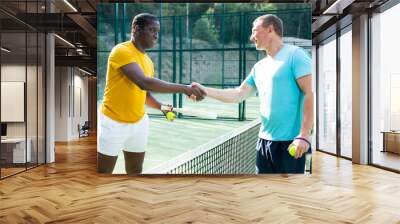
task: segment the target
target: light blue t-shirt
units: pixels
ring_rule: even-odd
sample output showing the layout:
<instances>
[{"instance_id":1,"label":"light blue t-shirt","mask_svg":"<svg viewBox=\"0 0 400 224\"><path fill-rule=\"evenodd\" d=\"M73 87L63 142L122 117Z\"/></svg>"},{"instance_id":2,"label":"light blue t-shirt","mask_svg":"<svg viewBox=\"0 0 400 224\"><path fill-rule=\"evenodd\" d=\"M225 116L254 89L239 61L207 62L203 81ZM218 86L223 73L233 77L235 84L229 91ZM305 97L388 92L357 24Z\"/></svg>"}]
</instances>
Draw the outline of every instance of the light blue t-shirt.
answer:
<instances>
[{"instance_id":1,"label":"light blue t-shirt","mask_svg":"<svg viewBox=\"0 0 400 224\"><path fill-rule=\"evenodd\" d=\"M277 141L285 141L292 140L299 134L302 120L304 95L297 83L295 80L311 73L311 58L302 48L292 45L285 44L273 58L269 55L255 64L245 82L249 85L257 88L260 101L260 107L261 125L259 137L263 139Z\"/></svg>"}]
</instances>

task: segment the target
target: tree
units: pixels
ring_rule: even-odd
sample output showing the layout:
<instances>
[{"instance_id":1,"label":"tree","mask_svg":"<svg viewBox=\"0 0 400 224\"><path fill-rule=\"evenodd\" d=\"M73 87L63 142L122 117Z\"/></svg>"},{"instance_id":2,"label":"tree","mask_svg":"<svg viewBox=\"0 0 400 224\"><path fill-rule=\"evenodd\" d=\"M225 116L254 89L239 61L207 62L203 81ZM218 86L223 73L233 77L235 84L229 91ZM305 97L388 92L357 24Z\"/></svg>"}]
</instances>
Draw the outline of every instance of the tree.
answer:
<instances>
[{"instance_id":1,"label":"tree","mask_svg":"<svg viewBox=\"0 0 400 224\"><path fill-rule=\"evenodd\" d=\"M210 43L215 44L218 42L218 32L213 22L214 22L211 18L207 16L204 16L199 19L196 22L194 26L193 33L193 39L198 39L206 41Z\"/></svg>"}]
</instances>

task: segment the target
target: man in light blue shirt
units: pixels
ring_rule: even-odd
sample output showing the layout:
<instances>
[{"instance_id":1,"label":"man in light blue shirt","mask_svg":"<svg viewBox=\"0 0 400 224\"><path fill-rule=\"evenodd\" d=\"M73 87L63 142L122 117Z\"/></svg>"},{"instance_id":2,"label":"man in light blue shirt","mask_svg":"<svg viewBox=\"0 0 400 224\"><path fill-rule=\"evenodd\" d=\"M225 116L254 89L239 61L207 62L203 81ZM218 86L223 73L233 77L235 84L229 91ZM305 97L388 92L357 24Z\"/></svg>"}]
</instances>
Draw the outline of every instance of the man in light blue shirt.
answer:
<instances>
[{"instance_id":1,"label":"man in light blue shirt","mask_svg":"<svg viewBox=\"0 0 400 224\"><path fill-rule=\"evenodd\" d=\"M283 25L281 19L274 15L269 14L258 17L253 23L252 33L250 40L254 42L257 50L266 50L267 56L255 64L248 76L238 88L232 89L218 89L203 87L208 96L224 102L238 103L242 101L257 91L260 99L260 109L261 125L257 147L257 160L256 165L258 173L304 173L305 158L304 154L311 149L310 138L313 121L313 100L311 66L311 57L301 48L296 46L283 43L282 37ZM294 156L289 155L287 148L293 143L296 147L296 152ZM195 83L192 85L201 85Z\"/></svg>"}]
</instances>

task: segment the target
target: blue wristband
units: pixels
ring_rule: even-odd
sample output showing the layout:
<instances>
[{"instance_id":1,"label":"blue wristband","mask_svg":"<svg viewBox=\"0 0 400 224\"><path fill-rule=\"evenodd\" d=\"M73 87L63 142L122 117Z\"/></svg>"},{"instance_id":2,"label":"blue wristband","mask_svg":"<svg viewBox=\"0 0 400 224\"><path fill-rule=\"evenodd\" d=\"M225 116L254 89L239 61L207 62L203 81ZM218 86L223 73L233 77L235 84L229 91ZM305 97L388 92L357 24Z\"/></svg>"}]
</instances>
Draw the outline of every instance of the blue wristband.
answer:
<instances>
[{"instance_id":1,"label":"blue wristband","mask_svg":"<svg viewBox=\"0 0 400 224\"><path fill-rule=\"evenodd\" d=\"M297 139L302 140L308 143L309 145L309 147L311 147L311 143L305 138L299 137L294 138Z\"/></svg>"}]
</instances>

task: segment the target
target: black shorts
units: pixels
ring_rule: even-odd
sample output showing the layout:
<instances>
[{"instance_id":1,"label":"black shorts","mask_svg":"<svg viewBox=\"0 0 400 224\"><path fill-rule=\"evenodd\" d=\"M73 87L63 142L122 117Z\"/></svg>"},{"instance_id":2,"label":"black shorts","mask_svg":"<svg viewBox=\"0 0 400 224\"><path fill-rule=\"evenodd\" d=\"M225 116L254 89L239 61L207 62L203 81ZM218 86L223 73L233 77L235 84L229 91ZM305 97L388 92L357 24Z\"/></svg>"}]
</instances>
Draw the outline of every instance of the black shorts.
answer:
<instances>
[{"instance_id":1,"label":"black shorts","mask_svg":"<svg viewBox=\"0 0 400 224\"><path fill-rule=\"evenodd\" d=\"M259 138L257 142L257 147L256 165L257 173L261 174L274 173L304 173L305 169L305 154L300 158L296 159L289 154L287 149L292 142L293 141L272 141ZM308 151L308 153L311 153L311 147Z\"/></svg>"}]
</instances>

